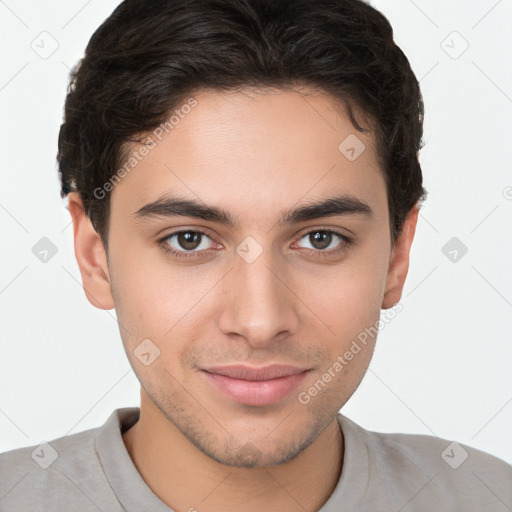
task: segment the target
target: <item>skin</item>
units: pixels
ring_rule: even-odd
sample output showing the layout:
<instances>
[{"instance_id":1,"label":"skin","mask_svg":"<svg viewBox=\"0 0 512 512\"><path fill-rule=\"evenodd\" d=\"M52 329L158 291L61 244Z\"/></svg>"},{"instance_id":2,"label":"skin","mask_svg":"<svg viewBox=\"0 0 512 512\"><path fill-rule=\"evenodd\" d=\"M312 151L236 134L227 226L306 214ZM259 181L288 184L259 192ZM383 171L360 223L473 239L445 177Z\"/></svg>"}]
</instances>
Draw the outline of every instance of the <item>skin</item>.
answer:
<instances>
[{"instance_id":1,"label":"skin","mask_svg":"<svg viewBox=\"0 0 512 512\"><path fill-rule=\"evenodd\" d=\"M247 91L232 93L203 91L193 95L199 102L112 191L108 257L75 192L69 195L69 209L74 221L75 252L88 300L98 308L116 310L125 351L141 384L140 420L122 436L135 466L154 493L175 511L205 511L318 510L330 497L342 472L344 446L336 415L358 387L370 363L376 339L370 337L366 346L306 405L297 399L298 392L308 390L349 347L361 332L377 323L381 311L399 302L409 266L409 256L417 222L418 204L410 211L396 244L391 245L386 190L371 135L358 133L329 95L275 90L256 93ZM198 369L205 366L238 363L261 367L273 363L312 368L303 384L283 399L273 405L251 406L234 402L213 388ZM159 217L137 221L134 212L168 192L226 209L240 220L236 230L214 222L188 217ZM329 216L282 227L277 222L283 210L331 197L336 193L350 193L371 206L372 217L360 214ZM201 229L207 233L196 252L204 256L180 261L165 252L158 240L179 230ZM326 250L308 234L316 230L335 230L352 237L355 242L337 254L324 256L345 243L335 235ZM355 161L349 161L337 148L349 134L355 134L367 147ZM147 337L160 349L160 355L147 367L134 354L135 348ZM250 235L264 251L249 264L235 250ZM176 251L187 252L175 237L166 241Z\"/></svg>"}]
</instances>

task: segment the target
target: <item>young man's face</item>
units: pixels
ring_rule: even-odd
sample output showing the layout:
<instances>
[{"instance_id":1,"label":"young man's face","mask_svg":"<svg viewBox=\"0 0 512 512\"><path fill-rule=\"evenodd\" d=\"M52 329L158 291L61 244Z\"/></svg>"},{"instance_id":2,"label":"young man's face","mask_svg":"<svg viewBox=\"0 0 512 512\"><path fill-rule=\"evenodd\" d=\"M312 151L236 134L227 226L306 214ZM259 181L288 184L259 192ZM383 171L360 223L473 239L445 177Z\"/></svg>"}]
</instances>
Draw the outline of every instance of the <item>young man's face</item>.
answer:
<instances>
[{"instance_id":1,"label":"young man's face","mask_svg":"<svg viewBox=\"0 0 512 512\"><path fill-rule=\"evenodd\" d=\"M358 386L370 362L375 340L368 336L350 360L344 357L360 334L378 323L381 308L389 308L399 300L407 270L416 217L410 215L403 233L392 252L386 190L371 137L356 131L348 119L340 115L328 95L305 96L295 92L275 91L269 94L200 92L194 96L198 102L114 189L111 196L108 270L94 234L83 217L83 230L74 228L86 295L96 307L115 307L127 355L142 386L142 407L157 421L166 419L201 451L219 462L235 466L268 466L290 461L324 431ZM187 216L137 215L145 205L170 195L228 212L235 225ZM240 365L259 368L273 364L292 365L307 373L267 383L240 383L205 372L215 366ZM370 211L280 222L285 212L346 194L369 206ZM339 144L353 133L366 148L349 139L340 152ZM164 247L179 252L184 258L167 253ZM350 245L336 232L353 240Z\"/></svg>"}]
</instances>

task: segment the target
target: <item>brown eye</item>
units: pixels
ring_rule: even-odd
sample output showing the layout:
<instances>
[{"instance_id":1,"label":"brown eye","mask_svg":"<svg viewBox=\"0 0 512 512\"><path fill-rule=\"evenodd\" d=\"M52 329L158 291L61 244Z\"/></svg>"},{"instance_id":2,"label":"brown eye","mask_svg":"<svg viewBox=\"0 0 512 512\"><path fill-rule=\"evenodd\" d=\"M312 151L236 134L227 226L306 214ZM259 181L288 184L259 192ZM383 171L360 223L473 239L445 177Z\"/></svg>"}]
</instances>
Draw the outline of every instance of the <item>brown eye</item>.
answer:
<instances>
[{"instance_id":1,"label":"brown eye","mask_svg":"<svg viewBox=\"0 0 512 512\"><path fill-rule=\"evenodd\" d=\"M192 257L199 256L200 253L210 248L207 241L211 238L203 232L196 230L183 230L172 233L159 241L165 251L177 257Z\"/></svg>"},{"instance_id":2,"label":"brown eye","mask_svg":"<svg viewBox=\"0 0 512 512\"><path fill-rule=\"evenodd\" d=\"M323 250L327 248L331 244L333 236L331 232L325 231L317 231L311 232L308 236L312 244L316 249Z\"/></svg>"},{"instance_id":3,"label":"brown eye","mask_svg":"<svg viewBox=\"0 0 512 512\"><path fill-rule=\"evenodd\" d=\"M202 234L197 232L189 231L185 231L177 234L177 238L176 239L179 246L184 249L189 250L193 250L197 248L200 244Z\"/></svg>"},{"instance_id":4,"label":"brown eye","mask_svg":"<svg viewBox=\"0 0 512 512\"><path fill-rule=\"evenodd\" d=\"M351 238L337 231L328 229L315 229L303 235L300 239L300 241L304 240L310 245L305 247L301 245L298 246L305 248L307 252L326 257L339 255L345 251L354 244L354 240ZM299 245L297 243L293 245Z\"/></svg>"}]
</instances>

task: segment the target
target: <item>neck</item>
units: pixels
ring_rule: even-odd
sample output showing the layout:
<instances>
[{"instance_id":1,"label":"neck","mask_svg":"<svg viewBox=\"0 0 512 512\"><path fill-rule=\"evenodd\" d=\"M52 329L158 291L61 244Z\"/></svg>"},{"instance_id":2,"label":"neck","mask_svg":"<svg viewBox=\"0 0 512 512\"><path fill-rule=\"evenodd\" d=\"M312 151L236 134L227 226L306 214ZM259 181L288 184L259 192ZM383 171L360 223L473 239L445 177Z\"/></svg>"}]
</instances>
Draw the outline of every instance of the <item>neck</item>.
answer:
<instances>
[{"instance_id":1,"label":"neck","mask_svg":"<svg viewBox=\"0 0 512 512\"><path fill-rule=\"evenodd\" d=\"M341 474L344 448L342 434L337 419L333 420L319 437L295 458L281 465L250 468L241 468L224 465L210 458L195 446L146 398L142 395L139 421L123 435L123 440L134 464L148 486L166 505L177 511L212 511L235 510L242 512L254 512L262 510L278 510L285 512L320 509L329 498L337 484Z\"/></svg>"}]
</instances>

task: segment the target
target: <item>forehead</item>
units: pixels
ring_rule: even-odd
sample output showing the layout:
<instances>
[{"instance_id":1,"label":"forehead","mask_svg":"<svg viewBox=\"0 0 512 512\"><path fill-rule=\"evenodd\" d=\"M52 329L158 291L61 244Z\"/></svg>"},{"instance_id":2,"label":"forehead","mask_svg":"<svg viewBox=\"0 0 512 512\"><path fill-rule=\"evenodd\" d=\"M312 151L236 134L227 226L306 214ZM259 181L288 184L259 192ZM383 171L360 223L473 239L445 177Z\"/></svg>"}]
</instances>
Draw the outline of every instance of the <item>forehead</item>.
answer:
<instances>
[{"instance_id":1,"label":"forehead","mask_svg":"<svg viewBox=\"0 0 512 512\"><path fill-rule=\"evenodd\" d=\"M127 159L137 151L140 156L133 167L124 165L129 170L113 189L111 198L113 214L117 208L130 215L147 203L167 193L236 209L242 219L245 214L278 212L296 203L344 193L356 196L377 210L387 207L385 186L371 134L362 134L356 130L338 103L329 95L308 91L307 96L300 92L267 89L236 92L199 91L174 109L174 115L164 129L147 133L151 148L140 158L141 144L133 144L127 153Z\"/></svg>"}]
</instances>

